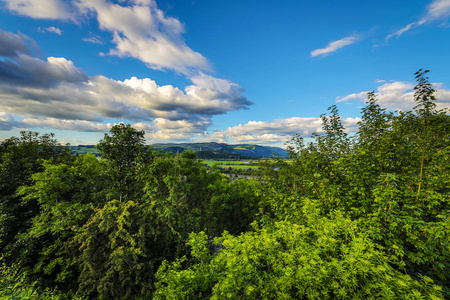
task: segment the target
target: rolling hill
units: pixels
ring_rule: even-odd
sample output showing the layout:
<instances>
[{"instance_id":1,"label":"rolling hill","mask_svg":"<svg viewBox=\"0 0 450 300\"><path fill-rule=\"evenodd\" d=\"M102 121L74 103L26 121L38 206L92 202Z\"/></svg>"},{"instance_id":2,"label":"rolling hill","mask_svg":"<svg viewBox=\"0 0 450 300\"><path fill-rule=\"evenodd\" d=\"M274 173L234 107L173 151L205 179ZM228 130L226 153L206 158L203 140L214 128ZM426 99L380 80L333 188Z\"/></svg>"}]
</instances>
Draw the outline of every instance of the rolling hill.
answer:
<instances>
[{"instance_id":1,"label":"rolling hill","mask_svg":"<svg viewBox=\"0 0 450 300\"><path fill-rule=\"evenodd\" d=\"M160 143L149 145L155 150L161 150L165 153L181 153L186 150L193 151L197 153L214 153L215 158L224 157L237 159L242 158L256 158L269 157L274 154L283 157L287 157L287 151L281 148L256 145L242 144L231 145L223 143L210 142L208 143ZM80 145L76 146L69 146L74 153L82 154L87 153L92 153L99 156L98 150L92 145Z\"/></svg>"},{"instance_id":2,"label":"rolling hill","mask_svg":"<svg viewBox=\"0 0 450 300\"><path fill-rule=\"evenodd\" d=\"M229 153L251 157L269 157L274 154L279 156L286 157L287 155L287 151L281 148L256 145L243 144L239 144L231 145L223 143L209 142L211 143L181 143L177 144L171 143L164 144L160 143L151 145L155 150L161 150L165 152L177 153L181 153L185 150L190 150L195 152L204 151L222 152Z\"/></svg>"}]
</instances>

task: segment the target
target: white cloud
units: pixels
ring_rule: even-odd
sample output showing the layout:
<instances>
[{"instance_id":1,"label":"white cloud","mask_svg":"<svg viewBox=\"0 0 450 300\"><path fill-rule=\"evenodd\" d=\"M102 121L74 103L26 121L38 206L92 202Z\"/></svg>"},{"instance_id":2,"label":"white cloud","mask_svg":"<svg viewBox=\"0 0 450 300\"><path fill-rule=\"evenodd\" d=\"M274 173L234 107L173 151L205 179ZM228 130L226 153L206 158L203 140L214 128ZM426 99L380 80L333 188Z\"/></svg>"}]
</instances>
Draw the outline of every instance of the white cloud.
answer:
<instances>
[{"instance_id":1,"label":"white cloud","mask_svg":"<svg viewBox=\"0 0 450 300\"><path fill-rule=\"evenodd\" d=\"M84 17L95 16L101 29L111 32L116 46L107 55L127 56L137 58L151 68L172 70L185 75L193 83L183 89L169 85L160 86L150 78L140 78L132 77L122 81L100 76L88 76L75 66L73 62L62 57L50 57L45 61L33 56L30 46L34 41L23 35L0 31L0 106L3 110L1 128L6 131L15 128L52 128L62 130L89 132L104 132L110 128L111 123L103 124L109 119L118 119L132 123L135 128L145 130L149 140L185 140L212 138L206 131L212 124L212 116L226 113L233 110L246 109L253 103L243 95L244 89L235 83L204 74L212 69L207 59L187 46L182 37L184 26L179 20L165 16L163 12L158 9L154 0L121 1L117 4L102 0L82 0L63 2L54 0L45 2L45 13L36 8L42 2L38 1L12 1L6 1L9 9L33 18L64 19L76 22L75 17ZM98 36L92 35L83 39L88 42L102 43ZM41 31L60 33L57 27L40 28ZM71 4L75 4L78 11L69 11L74 8ZM16 121L12 115L19 117L22 121Z\"/></svg>"},{"instance_id":2,"label":"white cloud","mask_svg":"<svg viewBox=\"0 0 450 300\"><path fill-rule=\"evenodd\" d=\"M168 141L172 142L177 141L194 141L197 139L203 140L206 136L207 139L206 129L211 125L211 121L206 118L202 120L195 121L185 120L177 120L175 121L162 118L158 118L153 121L154 129L153 131L146 135L147 140L153 143L161 141Z\"/></svg>"},{"instance_id":3,"label":"white cloud","mask_svg":"<svg viewBox=\"0 0 450 300\"><path fill-rule=\"evenodd\" d=\"M381 106L391 110L400 110L404 111L413 109L416 104L414 101L414 83L395 81L397 82L386 83L378 87L377 92L377 96L378 102ZM441 87L443 87L442 83L433 83L435 90L436 101L435 101L437 109L450 108L450 90L446 90ZM353 100L363 102L367 102L367 91L351 94L346 96L336 98L337 102L341 102Z\"/></svg>"},{"instance_id":4,"label":"white cloud","mask_svg":"<svg viewBox=\"0 0 450 300\"><path fill-rule=\"evenodd\" d=\"M429 22L446 18L450 16L450 0L434 0L428 5L427 10L427 14L418 22L421 23Z\"/></svg>"},{"instance_id":5,"label":"white cloud","mask_svg":"<svg viewBox=\"0 0 450 300\"><path fill-rule=\"evenodd\" d=\"M313 57L321 55L328 55L328 54L336 51L339 49L352 44L358 41L358 37L354 35L353 35L341 39L336 41L331 42L324 48L311 51L311 57Z\"/></svg>"},{"instance_id":6,"label":"white cloud","mask_svg":"<svg viewBox=\"0 0 450 300\"><path fill-rule=\"evenodd\" d=\"M132 127L138 130L144 130L147 134L153 132L155 130L153 125L152 127L152 125L148 123L139 122L137 123L132 124Z\"/></svg>"},{"instance_id":7,"label":"white cloud","mask_svg":"<svg viewBox=\"0 0 450 300\"><path fill-rule=\"evenodd\" d=\"M38 30L40 32L47 32L54 33L58 35L62 35L62 30L59 28L53 26L49 26L51 27L43 28L39 27Z\"/></svg>"},{"instance_id":8,"label":"white cloud","mask_svg":"<svg viewBox=\"0 0 450 300\"><path fill-rule=\"evenodd\" d=\"M322 127L322 120L318 117L291 117L293 118L277 119L272 122L254 121L250 121L243 125L241 124L227 129L223 131L216 131L208 138L218 140L223 142L234 143L248 143L281 146L286 142L290 140L294 134L299 134L304 137L308 137L314 132L323 132ZM348 132L355 131L359 118L344 118L342 121Z\"/></svg>"},{"instance_id":9,"label":"white cloud","mask_svg":"<svg viewBox=\"0 0 450 300\"><path fill-rule=\"evenodd\" d=\"M247 107L239 95L234 99L234 94L221 94L216 91L191 85L184 91L170 85L159 86L149 78L139 79L135 77L122 81L118 81L101 76L90 77L87 81L71 82L62 79L71 79L70 74L50 86L21 86L20 84L12 85L10 80L0 84L0 104L4 110L13 113L30 116L40 116L67 119L77 119L95 121L99 121L104 118L118 118L134 121L148 121L153 118L163 118L171 120L194 120L204 117L209 118L213 115L227 113L228 111ZM57 69L54 73L61 76L66 74L59 74ZM224 97L223 99L215 97Z\"/></svg>"},{"instance_id":10,"label":"white cloud","mask_svg":"<svg viewBox=\"0 0 450 300\"><path fill-rule=\"evenodd\" d=\"M0 86L9 91L14 90L18 86L34 86L42 88L48 88L58 84L63 81L72 83L83 82L87 81L87 76L79 69L75 67L72 61L67 60L64 58L48 57L46 62L37 58L24 54L20 54L16 57L8 60L0 60Z\"/></svg>"},{"instance_id":11,"label":"white cloud","mask_svg":"<svg viewBox=\"0 0 450 300\"><path fill-rule=\"evenodd\" d=\"M123 81L115 80L102 76L88 76L71 61L61 57L48 57L46 61L32 56L24 37L0 30L0 41L4 42L0 48L0 106L3 110L0 116L0 130L11 130L15 128L51 128L60 130L90 132L106 132L112 127L111 123L105 124L108 119L119 119L132 123L135 128L145 130L149 140L182 140L206 137L205 132L211 124L212 116L235 110L248 108L252 103L242 95L243 89L235 83L200 73L192 77L192 84L182 89L170 85L160 86L150 78L140 78L132 77ZM18 117L22 121L15 121Z\"/></svg>"},{"instance_id":12,"label":"white cloud","mask_svg":"<svg viewBox=\"0 0 450 300\"><path fill-rule=\"evenodd\" d=\"M1 0L6 3L8 9L22 15L38 19L58 19L69 20L74 18L73 14L70 9L69 5L67 1L55 0Z\"/></svg>"},{"instance_id":13,"label":"white cloud","mask_svg":"<svg viewBox=\"0 0 450 300\"><path fill-rule=\"evenodd\" d=\"M450 15L450 0L434 0L427 6L427 10L425 16L415 22L413 22L394 32L386 37L386 41L394 37L398 38L404 33L416 27L421 26L427 23L448 18Z\"/></svg>"},{"instance_id":14,"label":"white cloud","mask_svg":"<svg viewBox=\"0 0 450 300\"><path fill-rule=\"evenodd\" d=\"M402 28L398 30L393 33L388 35L386 38L386 40L388 40L393 37L397 37L397 38L405 32L410 30L410 29L414 27L419 26L419 23L417 22L413 22Z\"/></svg>"},{"instance_id":15,"label":"white cloud","mask_svg":"<svg viewBox=\"0 0 450 300\"><path fill-rule=\"evenodd\" d=\"M77 23L84 17L96 16L100 29L111 32L113 37L112 42L117 46L107 54L122 57L131 57L139 59L150 68L161 70L166 69L172 70L189 76L198 74L202 71L212 71L211 65L206 58L186 45L182 36L185 31L184 25L178 19L165 16L164 12L158 8L155 0L123 1L115 3L105 0L74 0L70 1L54 0L0 0L5 2L8 9L25 16L41 19L55 19L70 20ZM84 42L103 43L97 36L83 38ZM40 28L40 30L61 34L61 30L56 27Z\"/></svg>"},{"instance_id":16,"label":"white cloud","mask_svg":"<svg viewBox=\"0 0 450 300\"><path fill-rule=\"evenodd\" d=\"M99 122L106 118L118 118L135 122L149 121L154 118L162 118L175 121L184 120L191 122L202 120L209 120L213 115L224 114L229 111L248 108L252 103L242 95L243 89L235 83L200 73L192 78L193 84L182 90L170 85L160 86L154 81L149 78L139 79L135 77L121 81L114 80L103 76L95 76L89 77L82 71L75 66L73 62L64 58L50 57L45 61L30 55L27 46L21 37L4 31L0 31L0 41L5 41L0 50L0 55L6 58L0 60L0 105L5 112L16 114L30 118L54 118L66 120L82 120Z\"/></svg>"},{"instance_id":17,"label":"white cloud","mask_svg":"<svg viewBox=\"0 0 450 300\"><path fill-rule=\"evenodd\" d=\"M184 25L177 19L165 16L163 12L157 8L156 2L152 0L144 1L134 1L132 6L123 6L102 0L79 0L78 7L95 13L101 29L109 31L113 34L113 41L116 45L116 48L110 50L109 54L121 57L133 57L138 59L145 63L148 67L155 69L170 69L183 74L188 74L211 70L210 65L206 58L199 53L194 51L186 45L181 35L184 31Z\"/></svg>"}]
</instances>

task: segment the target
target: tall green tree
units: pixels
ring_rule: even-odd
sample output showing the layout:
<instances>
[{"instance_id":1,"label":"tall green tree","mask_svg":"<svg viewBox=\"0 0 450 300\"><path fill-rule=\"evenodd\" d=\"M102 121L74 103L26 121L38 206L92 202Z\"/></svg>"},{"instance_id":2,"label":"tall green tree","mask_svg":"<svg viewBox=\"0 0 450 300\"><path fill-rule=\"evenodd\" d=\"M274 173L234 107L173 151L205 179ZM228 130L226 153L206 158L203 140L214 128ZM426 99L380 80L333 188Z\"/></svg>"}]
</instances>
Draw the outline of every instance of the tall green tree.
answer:
<instances>
[{"instance_id":1,"label":"tall green tree","mask_svg":"<svg viewBox=\"0 0 450 300\"><path fill-rule=\"evenodd\" d=\"M139 197L140 187L136 183L135 177L138 160L148 161L151 157L152 153L150 148L145 145L145 132L137 130L128 124L120 123L112 127L109 134L105 134L104 138L96 145L100 152L103 158L110 162L116 176L115 181L118 186L120 201L132 199Z\"/></svg>"},{"instance_id":2,"label":"tall green tree","mask_svg":"<svg viewBox=\"0 0 450 300\"><path fill-rule=\"evenodd\" d=\"M54 162L69 162L73 160L72 156L69 149L59 144L52 134L48 134L40 135L36 132L28 132L22 131L20 137L12 137L0 143L0 249L5 255L8 261L12 259L14 255L20 248L16 243L16 235L26 231L31 224L32 218L39 214L39 204L35 201L29 201L25 202L17 193L17 189L21 186L28 186L32 184L31 175L44 169L43 160L50 160Z\"/></svg>"},{"instance_id":3,"label":"tall green tree","mask_svg":"<svg viewBox=\"0 0 450 300\"><path fill-rule=\"evenodd\" d=\"M21 268L28 271L28 275L34 280L39 279L42 285L51 286L57 283L61 291L68 291L76 288L76 280L78 272L73 262L79 253L77 249L73 244L73 238L81 228L95 212L97 208L101 208L109 200L115 198L118 194L111 185L113 178L108 165L103 161L99 161L93 154L79 155L72 164L54 164L50 161L44 161L44 170L31 176L33 185L20 187L18 191L24 202L38 202L40 213L33 218L29 229L22 233L18 234L17 239L22 248L15 255L19 261Z\"/></svg>"}]
</instances>

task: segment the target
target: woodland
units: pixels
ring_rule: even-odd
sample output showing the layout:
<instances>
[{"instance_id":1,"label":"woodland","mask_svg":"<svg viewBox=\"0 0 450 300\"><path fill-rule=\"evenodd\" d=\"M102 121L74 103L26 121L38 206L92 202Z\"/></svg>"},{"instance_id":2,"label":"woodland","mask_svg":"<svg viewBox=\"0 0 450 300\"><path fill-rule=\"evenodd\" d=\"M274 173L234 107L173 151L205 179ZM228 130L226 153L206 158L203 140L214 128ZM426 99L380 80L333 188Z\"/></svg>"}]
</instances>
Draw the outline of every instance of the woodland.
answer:
<instances>
[{"instance_id":1,"label":"woodland","mask_svg":"<svg viewBox=\"0 0 450 300\"><path fill-rule=\"evenodd\" d=\"M415 75L417 82L414 91L415 108L411 111L389 111L381 107L374 92L369 92L356 133L347 134L336 106L330 107L327 114L321 115L323 132L312 134L313 143L296 134L288 143L289 162L279 157L260 161L258 174L252 178L231 180L215 167L207 168L194 152L188 151L176 155L159 152L146 145L143 132L124 124L115 125L97 145L102 158L89 154L73 155L68 148L60 145L53 135L25 132L0 142L0 299L450 299L450 116L448 110L437 110L435 100L435 91L427 78L428 71L419 70Z\"/></svg>"}]
</instances>

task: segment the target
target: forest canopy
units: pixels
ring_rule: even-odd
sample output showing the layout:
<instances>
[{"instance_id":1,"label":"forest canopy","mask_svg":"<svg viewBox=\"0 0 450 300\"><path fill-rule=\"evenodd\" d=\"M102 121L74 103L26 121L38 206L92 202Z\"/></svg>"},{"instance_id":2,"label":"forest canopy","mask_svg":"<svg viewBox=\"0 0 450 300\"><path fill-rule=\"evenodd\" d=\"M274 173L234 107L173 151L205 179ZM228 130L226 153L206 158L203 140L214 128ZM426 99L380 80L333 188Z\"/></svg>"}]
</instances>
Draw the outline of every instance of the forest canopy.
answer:
<instances>
[{"instance_id":1,"label":"forest canopy","mask_svg":"<svg viewBox=\"0 0 450 300\"><path fill-rule=\"evenodd\" d=\"M323 133L312 134L313 143L306 143L303 136L297 135L288 143L289 161L277 157L260 161L259 172L255 178L231 180L214 168L208 169L195 153L188 151L175 155L155 151L145 144L144 133L124 124L115 125L96 146L102 154L101 160L90 154L75 155L57 142L52 134L42 135L30 131L2 141L0 147L0 249L2 257L0 296L18 299L264 299L450 299L450 118L448 110L436 110L434 90L427 77L428 71L419 70L415 75L417 82L414 95L416 105L412 111L392 112L381 107L374 92L369 93L356 134L349 134L343 125L336 106L329 107L329 113L321 116Z\"/></svg>"}]
</instances>

